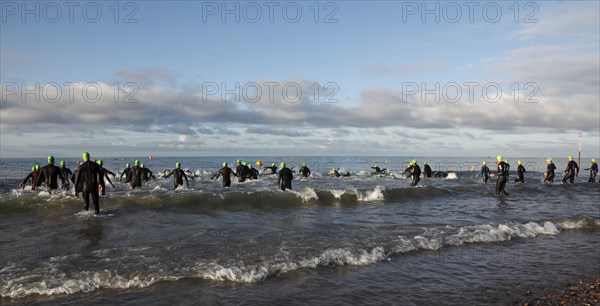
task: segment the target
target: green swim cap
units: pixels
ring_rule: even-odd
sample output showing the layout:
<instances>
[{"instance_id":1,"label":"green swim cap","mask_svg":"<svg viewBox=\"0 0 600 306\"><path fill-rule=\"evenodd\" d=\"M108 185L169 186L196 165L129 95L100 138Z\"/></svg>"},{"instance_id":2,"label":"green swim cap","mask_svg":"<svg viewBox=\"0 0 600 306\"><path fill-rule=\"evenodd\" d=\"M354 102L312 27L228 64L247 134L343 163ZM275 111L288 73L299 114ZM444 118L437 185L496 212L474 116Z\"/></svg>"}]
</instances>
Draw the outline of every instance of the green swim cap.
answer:
<instances>
[{"instance_id":1,"label":"green swim cap","mask_svg":"<svg viewBox=\"0 0 600 306\"><path fill-rule=\"evenodd\" d=\"M180 162L176 162L175 166L178 170L181 166Z\"/></svg>"},{"instance_id":2,"label":"green swim cap","mask_svg":"<svg viewBox=\"0 0 600 306\"><path fill-rule=\"evenodd\" d=\"M422 163L424 164L422 165L427 165L427 161L426 161Z\"/></svg>"},{"instance_id":3,"label":"green swim cap","mask_svg":"<svg viewBox=\"0 0 600 306\"><path fill-rule=\"evenodd\" d=\"M281 162L280 166L281 168L285 167L285 162Z\"/></svg>"},{"instance_id":4,"label":"green swim cap","mask_svg":"<svg viewBox=\"0 0 600 306\"><path fill-rule=\"evenodd\" d=\"M89 159L90 155L88 152L83 152L82 154L82 158L86 158Z\"/></svg>"},{"instance_id":5,"label":"green swim cap","mask_svg":"<svg viewBox=\"0 0 600 306\"><path fill-rule=\"evenodd\" d=\"M304 161L302 165L305 166L306 166L306 163Z\"/></svg>"},{"instance_id":6,"label":"green swim cap","mask_svg":"<svg viewBox=\"0 0 600 306\"><path fill-rule=\"evenodd\" d=\"M36 164L35 166L35 170L39 170L41 168L40 164Z\"/></svg>"},{"instance_id":7,"label":"green swim cap","mask_svg":"<svg viewBox=\"0 0 600 306\"><path fill-rule=\"evenodd\" d=\"M412 160L411 160L410 164L415 164L418 162L414 159Z\"/></svg>"},{"instance_id":8,"label":"green swim cap","mask_svg":"<svg viewBox=\"0 0 600 306\"><path fill-rule=\"evenodd\" d=\"M483 160L482 165L486 165L486 161L484 161Z\"/></svg>"},{"instance_id":9,"label":"green swim cap","mask_svg":"<svg viewBox=\"0 0 600 306\"><path fill-rule=\"evenodd\" d=\"M31 170L32 172L35 171L35 166L32 166Z\"/></svg>"},{"instance_id":10,"label":"green swim cap","mask_svg":"<svg viewBox=\"0 0 600 306\"><path fill-rule=\"evenodd\" d=\"M568 155L568 160L573 160L573 156L572 155Z\"/></svg>"},{"instance_id":11,"label":"green swim cap","mask_svg":"<svg viewBox=\"0 0 600 306\"><path fill-rule=\"evenodd\" d=\"M334 169L333 167L331 171L333 172L336 171L335 167Z\"/></svg>"},{"instance_id":12,"label":"green swim cap","mask_svg":"<svg viewBox=\"0 0 600 306\"><path fill-rule=\"evenodd\" d=\"M145 166L143 162L140 166L142 168L146 167Z\"/></svg>"},{"instance_id":13,"label":"green swim cap","mask_svg":"<svg viewBox=\"0 0 600 306\"><path fill-rule=\"evenodd\" d=\"M139 160L135 160L134 164L135 162L135 166L139 166L140 162Z\"/></svg>"},{"instance_id":14,"label":"green swim cap","mask_svg":"<svg viewBox=\"0 0 600 306\"><path fill-rule=\"evenodd\" d=\"M60 163L61 166L65 166L65 161L63 160L61 160Z\"/></svg>"},{"instance_id":15,"label":"green swim cap","mask_svg":"<svg viewBox=\"0 0 600 306\"><path fill-rule=\"evenodd\" d=\"M127 162L125 165L126 168L129 168L130 166L129 162L128 164Z\"/></svg>"},{"instance_id":16,"label":"green swim cap","mask_svg":"<svg viewBox=\"0 0 600 306\"><path fill-rule=\"evenodd\" d=\"M508 159L504 159L504 162L507 163L509 162Z\"/></svg>"},{"instance_id":17,"label":"green swim cap","mask_svg":"<svg viewBox=\"0 0 600 306\"><path fill-rule=\"evenodd\" d=\"M225 167L229 164L227 162L223 162L222 165L224 167Z\"/></svg>"},{"instance_id":18,"label":"green swim cap","mask_svg":"<svg viewBox=\"0 0 600 306\"><path fill-rule=\"evenodd\" d=\"M236 163L240 163L240 160L238 159L237 158Z\"/></svg>"},{"instance_id":19,"label":"green swim cap","mask_svg":"<svg viewBox=\"0 0 600 306\"><path fill-rule=\"evenodd\" d=\"M271 166L274 167L275 165L274 161Z\"/></svg>"},{"instance_id":20,"label":"green swim cap","mask_svg":"<svg viewBox=\"0 0 600 306\"><path fill-rule=\"evenodd\" d=\"M248 164L244 161L242 161L241 164L245 166Z\"/></svg>"},{"instance_id":21,"label":"green swim cap","mask_svg":"<svg viewBox=\"0 0 600 306\"><path fill-rule=\"evenodd\" d=\"M500 155L499 154L496 158L497 161L501 161L502 160L502 156Z\"/></svg>"},{"instance_id":22,"label":"green swim cap","mask_svg":"<svg viewBox=\"0 0 600 306\"><path fill-rule=\"evenodd\" d=\"M592 164L593 163L596 163L596 159L591 159Z\"/></svg>"},{"instance_id":23,"label":"green swim cap","mask_svg":"<svg viewBox=\"0 0 600 306\"><path fill-rule=\"evenodd\" d=\"M550 157L545 160L548 162L552 162L553 159Z\"/></svg>"},{"instance_id":24,"label":"green swim cap","mask_svg":"<svg viewBox=\"0 0 600 306\"><path fill-rule=\"evenodd\" d=\"M252 168L252 164L248 164L248 167L251 168Z\"/></svg>"},{"instance_id":25,"label":"green swim cap","mask_svg":"<svg viewBox=\"0 0 600 306\"><path fill-rule=\"evenodd\" d=\"M48 161L48 163L54 163L54 156L50 155L49 155L47 159Z\"/></svg>"},{"instance_id":26,"label":"green swim cap","mask_svg":"<svg viewBox=\"0 0 600 306\"><path fill-rule=\"evenodd\" d=\"M103 165L103 162L100 158L98 161L97 159L97 164L101 166Z\"/></svg>"},{"instance_id":27,"label":"green swim cap","mask_svg":"<svg viewBox=\"0 0 600 306\"><path fill-rule=\"evenodd\" d=\"M517 162L518 165L521 165L522 163L521 159L520 161L519 159Z\"/></svg>"}]
</instances>

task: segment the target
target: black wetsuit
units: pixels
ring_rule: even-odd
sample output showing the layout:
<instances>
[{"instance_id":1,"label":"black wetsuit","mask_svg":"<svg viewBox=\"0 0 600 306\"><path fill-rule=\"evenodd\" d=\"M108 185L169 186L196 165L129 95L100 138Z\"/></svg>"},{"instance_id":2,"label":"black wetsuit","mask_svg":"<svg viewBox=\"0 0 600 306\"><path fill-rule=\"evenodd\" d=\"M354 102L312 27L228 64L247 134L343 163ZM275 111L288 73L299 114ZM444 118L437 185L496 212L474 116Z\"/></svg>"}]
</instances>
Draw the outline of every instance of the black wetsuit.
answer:
<instances>
[{"instance_id":1,"label":"black wetsuit","mask_svg":"<svg viewBox=\"0 0 600 306\"><path fill-rule=\"evenodd\" d=\"M154 178L153 172L147 168L143 167L145 168L141 168L142 170L143 177L145 181L149 181L152 178Z\"/></svg>"},{"instance_id":2,"label":"black wetsuit","mask_svg":"<svg viewBox=\"0 0 600 306\"><path fill-rule=\"evenodd\" d=\"M120 182L122 178L124 175L126 179L124 183L130 182L129 181L130 177L129 174L131 170L131 169L132 168L129 167L125 168L122 172L121 177L120 175L119 180Z\"/></svg>"},{"instance_id":3,"label":"black wetsuit","mask_svg":"<svg viewBox=\"0 0 600 306\"><path fill-rule=\"evenodd\" d=\"M436 178L445 178L449 175L445 172L441 171L437 171L432 175Z\"/></svg>"},{"instance_id":4,"label":"black wetsuit","mask_svg":"<svg viewBox=\"0 0 600 306\"><path fill-rule=\"evenodd\" d=\"M24 186L28 181L28 179L31 186L31 189L34 190L37 186L35 185L38 180L38 178L40 175L40 171L38 170L34 170L27 175L20 184L22 186ZM39 183L41 184L41 180Z\"/></svg>"},{"instance_id":5,"label":"black wetsuit","mask_svg":"<svg viewBox=\"0 0 600 306\"><path fill-rule=\"evenodd\" d=\"M80 165L77 171L74 184L76 187L80 184L82 185L82 189L85 206L85 211L89 210L89 199L91 194L92 199L95 209L96 214L100 213L99 203L99 199L98 186L104 184L103 179L103 173L100 166L96 163L88 160Z\"/></svg>"},{"instance_id":6,"label":"black wetsuit","mask_svg":"<svg viewBox=\"0 0 600 306\"><path fill-rule=\"evenodd\" d=\"M556 166L551 161L551 163L547 165L547 169L545 179L544 177L544 182L552 182L554 181Z\"/></svg>"},{"instance_id":7,"label":"black wetsuit","mask_svg":"<svg viewBox=\"0 0 600 306\"><path fill-rule=\"evenodd\" d=\"M222 182L222 184L223 188L228 187L230 187L231 183L231 175L236 176L238 175L230 168L226 166L224 166L210 179L218 179L220 175L221 176L223 177Z\"/></svg>"},{"instance_id":8,"label":"black wetsuit","mask_svg":"<svg viewBox=\"0 0 600 306\"><path fill-rule=\"evenodd\" d=\"M107 178L106 179L110 184L114 189L114 185L110 179L108 175L109 174L111 174L114 178L115 174L114 173L107 169L101 166L101 168L100 166L102 172L103 178ZM101 182L100 183L102 187L101 195L105 195L105 184L104 180Z\"/></svg>"},{"instance_id":9,"label":"black wetsuit","mask_svg":"<svg viewBox=\"0 0 600 306\"><path fill-rule=\"evenodd\" d=\"M485 165L481 167L481 175L483 179L483 182L486 183L488 182L490 174L490 169Z\"/></svg>"},{"instance_id":10,"label":"black wetsuit","mask_svg":"<svg viewBox=\"0 0 600 306\"><path fill-rule=\"evenodd\" d=\"M278 186L279 186L281 190L292 189L292 182L293 176L292 172L289 168L285 167L284 167L280 169L279 173L278 182Z\"/></svg>"},{"instance_id":11,"label":"black wetsuit","mask_svg":"<svg viewBox=\"0 0 600 306\"><path fill-rule=\"evenodd\" d=\"M83 180L82 180L77 184L79 185L74 185L75 187L74 186L76 192L78 193L83 191ZM79 170L77 168L73 173L73 174L70 179L70 181L74 184Z\"/></svg>"},{"instance_id":12,"label":"black wetsuit","mask_svg":"<svg viewBox=\"0 0 600 306\"><path fill-rule=\"evenodd\" d=\"M272 175L273 174L276 174L277 170L277 167L276 166L272 166L270 167L265 167L264 171L262 172L266 172L266 170L271 170Z\"/></svg>"},{"instance_id":13,"label":"black wetsuit","mask_svg":"<svg viewBox=\"0 0 600 306\"><path fill-rule=\"evenodd\" d=\"M377 166L373 167L370 168L374 169L377 174L381 173L387 170L388 169L383 168L385 169L381 169Z\"/></svg>"},{"instance_id":14,"label":"black wetsuit","mask_svg":"<svg viewBox=\"0 0 600 306\"><path fill-rule=\"evenodd\" d=\"M410 173L412 180L411 186L416 186L420 180L421 169L420 168L417 164L413 164L406 169L406 172Z\"/></svg>"},{"instance_id":15,"label":"black wetsuit","mask_svg":"<svg viewBox=\"0 0 600 306\"><path fill-rule=\"evenodd\" d=\"M508 194L504 189L507 181L507 177L508 169L507 164L502 161L497 164L498 169L496 187L495 193L497 196L502 195L508 196Z\"/></svg>"},{"instance_id":16,"label":"black wetsuit","mask_svg":"<svg viewBox=\"0 0 600 306\"><path fill-rule=\"evenodd\" d=\"M577 164L574 160L572 160L568 162L567 167L565 170L565 174L562 181L564 185L568 182L573 183L575 177L577 173L578 176L579 168Z\"/></svg>"},{"instance_id":17,"label":"black wetsuit","mask_svg":"<svg viewBox=\"0 0 600 306\"><path fill-rule=\"evenodd\" d=\"M253 168L249 168L248 171L248 178L251 179L258 179L259 171L257 169Z\"/></svg>"},{"instance_id":18,"label":"black wetsuit","mask_svg":"<svg viewBox=\"0 0 600 306\"><path fill-rule=\"evenodd\" d=\"M73 173L72 172L69 168L62 166L60 168L62 174L65 179L63 182L62 188L65 189L69 189L69 181L66 179L71 177Z\"/></svg>"},{"instance_id":19,"label":"black wetsuit","mask_svg":"<svg viewBox=\"0 0 600 306\"><path fill-rule=\"evenodd\" d=\"M133 166L135 167L131 167L129 172L128 175L127 181L130 182L130 185L133 189L142 187L142 179L144 179L142 168L138 166Z\"/></svg>"},{"instance_id":20,"label":"black wetsuit","mask_svg":"<svg viewBox=\"0 0 600 306\"><path fill-rule=\"evenodd\" d=\"M336 170L332 170L334 171L329 173L329 174L335 176L335 177L339 177L341 176L339 172Z\"/></svg>"},{"instance_id":21,"label":"black wetsuit","mask_svg":"<svg viewBox=\"0 0 600 306\"><path fill-rule=\"evenodd\" d=\"M597 163L593 163L591 167L584 170L590 170L590 177L588 181L594 183L595 181L596 176L598 172L598 165Z\"/></svg>"},{"instance_id":22,"label":"black wetsuit","mask_svg":"<svg viewBox=\"0 0 600 306\"><path fill-rule=\"evenodd\" d=\"M510 174L510 164L505 162L506 168L506 177L508 178Z\"/></svg>"},{"instance_id":23,"label":"black wetsuit","mask_svg":"<svg viewBox=\"0 0 600 306\"><path fill-rule=\"evenodd\" d=\"M523 165L519 165L517 169L517 177L514 182L519 182L524 183L524 172L526 172L526 171Z\"/></svg>"},{"instance_id":24,"label":"black wetsuit","mask_svg":"<svg viewBox=\"0 0 600 306\"><path fill-rule=\"evenodd\" d=\"M189 186L188 179L188 177L185 172L179 168L175 168L167 175L163 178L167 178L174 174L174 188L172 189L176 189L179 186L183 185L183 180L185 177L186 185Z\"/></svg>"},{"instance_id":25,"label":"black wetsuit","mask_svg":"<svg viewBox=\"0 0 600 306\"><path fill-rule=\"evenodd\" d=\"M432 170L430 166L427 164L425 164L423 170L424 176L428 178L431 178L432 174Z\"/></svg>"},{"instance_id":26,"label":"black wetsuit","mask_svg":"<svg viewBox=\"0 0 600 306\"><path fill-rule=\"evenodd\" d=\"M311 173L309 168L306 166L302 166L299 170L299 171L301 175L301 177L306 177L310 176Z\"/></svg>"},{"instance_id":27,"label":"black wetsuit","mask_svg":"<svg viewBox=\"0 0 600 306\"><path fill-rule=\"evenodd\" d=\"M43 181L46 187L50 191L54 190L58 188L58 177L60 177L62 183L64 183L65 179L62 174L62 172L60 168L52 164L49 164L41 168L40 173L37 179L36 186L40 186L42 181Z\"/></svg>"},{"instance_id":28,"label":"black wetsuit","mask_svg":"<svg viewBox=\"0 0 600 306\"><path fill-rule=\"evenodd\" d=\"M239 164L241 165L238 165L236 173L238 176L238 181L240 182L244 182L249 176L249 169L247 166L243 165Z\"/></svg>"}]
</instances>

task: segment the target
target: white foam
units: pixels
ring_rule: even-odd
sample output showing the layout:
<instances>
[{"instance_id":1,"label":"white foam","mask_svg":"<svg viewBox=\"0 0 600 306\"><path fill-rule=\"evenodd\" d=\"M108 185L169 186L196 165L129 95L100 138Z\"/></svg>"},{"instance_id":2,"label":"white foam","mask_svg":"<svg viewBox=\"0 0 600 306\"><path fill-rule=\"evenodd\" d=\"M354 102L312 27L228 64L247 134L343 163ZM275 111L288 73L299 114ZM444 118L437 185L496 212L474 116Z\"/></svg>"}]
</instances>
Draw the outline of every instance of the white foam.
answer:
<instances>
[{"instance_id":1,"label":"white foam","mask_svg":"<svg viewBox=\"0 0 600 306\"><path fill-rule=\"evenodd\" d=\"M289 190L289 192L290 192L301 198L303 202L307 202L313 200L317 200L318 196L314 189L310 188L307 187L299 191L293 190Z\"/></svg>"},{"instance_id":2,"label":"white foam","mask_svg":"<svg viewBox=\"0 0 600 306\"><path fill-rule=\"evenodd\" d=\"M458 179L458 178L457 174L453 172L449 172L448 174L447 172L447 176L446 179Z\"/></svg>"},{"instance_id":3,"label":"white foam","mask_svg":"<svg viewBox=\"0 0 600 306\"><path fill-rule=\"evenodd\" d=\"M382 187L380 186L376 186L374 190L363 192L358 192L357 196L357 200L360 201L381 201L385 199L383 191L384 191Z\"/></svg>"}]
</instances>

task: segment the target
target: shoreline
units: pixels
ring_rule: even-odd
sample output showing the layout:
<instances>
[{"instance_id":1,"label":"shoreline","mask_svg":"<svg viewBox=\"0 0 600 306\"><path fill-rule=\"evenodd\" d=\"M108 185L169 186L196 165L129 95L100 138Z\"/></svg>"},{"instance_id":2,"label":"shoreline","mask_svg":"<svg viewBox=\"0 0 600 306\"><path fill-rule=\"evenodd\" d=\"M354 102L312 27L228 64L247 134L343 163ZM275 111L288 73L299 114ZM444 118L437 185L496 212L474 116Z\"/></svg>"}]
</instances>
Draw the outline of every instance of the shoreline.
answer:
<instances>
[{"instance_id":1,"label":"shoreline","mask_svg":"<svg viewBox=\"0 0 600 306\"><path fill-rule=\"evenodd\" d=\"M534 291L526 291L525 296L519 304L527 306L534 305L600 305L600 276L592 280L584 280L580 279L576 281L572 281L553 287L547 287L538 289Z\"/></svg>"}]
</instances>

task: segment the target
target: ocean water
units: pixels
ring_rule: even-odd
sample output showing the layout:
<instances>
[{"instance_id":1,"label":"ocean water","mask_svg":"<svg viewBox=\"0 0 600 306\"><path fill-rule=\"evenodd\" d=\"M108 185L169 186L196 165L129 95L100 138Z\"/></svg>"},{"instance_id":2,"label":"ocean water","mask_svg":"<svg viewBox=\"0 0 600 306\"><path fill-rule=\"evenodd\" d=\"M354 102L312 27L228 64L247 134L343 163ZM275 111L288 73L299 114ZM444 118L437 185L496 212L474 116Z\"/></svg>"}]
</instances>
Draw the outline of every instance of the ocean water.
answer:
<instances>
[{"instance_id":1,"label":"ocean water","mask_svg":"<svg viewBox=\"0 0 600 306\"><path fill-rule=\"evenodd\" d=\"M18 182L26 176L35 159L0 159L0 296L2 304L70 303L143 304L325 304L503 304L519 302L531 288L550 286L575 279L600 277L600 183L587 183L588 173L582 170L574 185L562 185L560 178L567 161L556 160L557 180L552 184L543 184L544 158L522 160L527 169L524 184L515 184L513 172L507 185L508 197L494 197L494 180L484 185L476 175L482 159L492 163L492 158L427 158L434 171L451 172L447 178L422 179L418 187L410 187L400 170L411 159L399 157L243 157L249 163L261 159L265 165L284 161L296 168L305 161L314 173L309 179L294 178L292 191L277 191L275 175L262 175L259 180L236 183L226 190L210 177L223 161L233 164L236 157L217 157L155 158L151 161L146 157L141 161L157 175L165 169L172 169L177 161L196 175L188 188L173 189L172 178L152 180L140 190L132 190L124 183L116 182L101 199L101 216L83 210L82 200L73 198L70 191L50 193L17 189ZM102 157L107 168L116 173L134 159ZM351 177L330 177L324 174L332 167L351 172ZM370 165L390 169L391 175L372 175ZM73 171L76 165L74 158L64 158ZM589 167L589 160L582 160L582 168Z\"/></svg>"}]
</instances>

